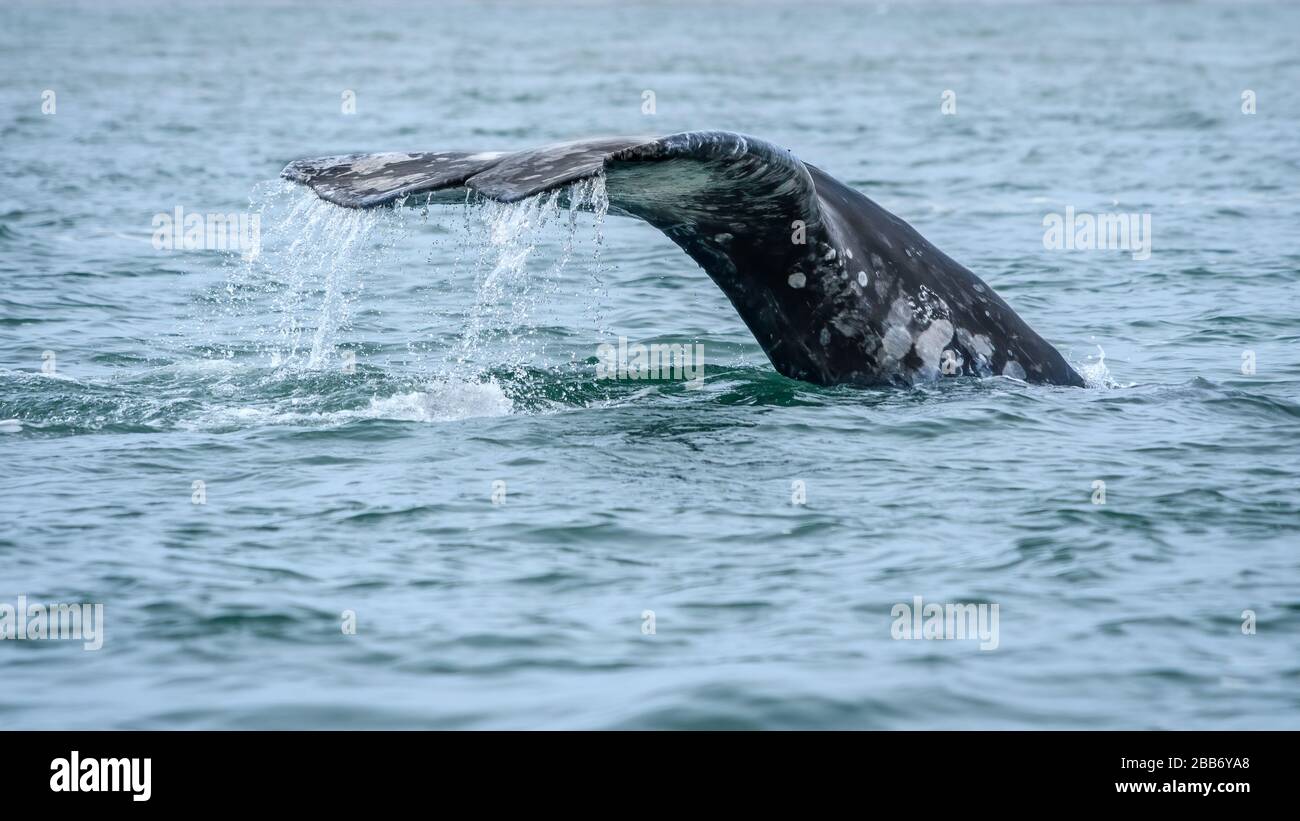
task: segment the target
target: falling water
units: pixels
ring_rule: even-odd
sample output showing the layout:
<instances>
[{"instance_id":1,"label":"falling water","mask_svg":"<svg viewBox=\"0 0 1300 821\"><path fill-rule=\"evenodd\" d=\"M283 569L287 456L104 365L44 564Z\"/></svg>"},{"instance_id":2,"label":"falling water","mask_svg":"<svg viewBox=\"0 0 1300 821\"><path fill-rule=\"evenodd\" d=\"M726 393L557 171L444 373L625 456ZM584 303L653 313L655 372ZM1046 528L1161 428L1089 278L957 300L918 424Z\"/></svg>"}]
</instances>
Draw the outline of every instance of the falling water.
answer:
<instances>
[{"instance_id":1,"label":"falling water","mask_svg":"<svg viewBox=\"0 0 1300 821\"><path fill-rule=\"evenodd\" d=\"M456 346L455 362L459 370L488 367L485 357L521 376L525 367L545 360L546 350L536 342L537 312L542 305L555 296L580 239L580 217L585 211L594 214L590 273L597 293L603 293L600 252L603 241L603 220L608 208L603 178L597 177L509 204L487 201L466 209L466 247L477 252L470 271L461 274L475 277L475 299L467 314L462 335ZM558 225L561 231L559 251L544 265L530 265L530 260L551 237L549 229ZM587 312L595 318L594 309Z\"/></svg>"},{"instance_id":2,"label":"falling water","mask_svg":"<svg viewBox=\"0 0 1300 821\"><path fill-rule=\"evenodd\" d=\"M391 275L397 245L408 243L416 227L427 223L457 249L442 289L416 289L428 303L460 291L468 295L450 321L463 329L439 347L414 326L405 345L415 359L424 359L425 377L437 382L494 382L499 375L508 375L519 392L525 393L530 370L552 367L537 327L545 305L556 298L577 248L587 243L584 214L592 214L590 263L583 266L591 284L581 286L587 316L597 329L601 325L600 304L606 291L602 275L603 221L609 207L602 178L597 177L509 204L468 196L462 208L424 206L361 210L333 206L300 186L287 183L264 185L253 198L263 223L262 253L254 259L232 260L226 278L202 323L208 326L209 346L228 359L238 353L255 353L280 374L334 369L340 364L339 352L352 328L352 311L361 303L369 310L382 310L383 298L378 292L361 301L368 278ZM432 269L401 273L434 282L439 272ZM427 314L446 313L448 309L428 305Z\"/></svg>"}]
</instances>

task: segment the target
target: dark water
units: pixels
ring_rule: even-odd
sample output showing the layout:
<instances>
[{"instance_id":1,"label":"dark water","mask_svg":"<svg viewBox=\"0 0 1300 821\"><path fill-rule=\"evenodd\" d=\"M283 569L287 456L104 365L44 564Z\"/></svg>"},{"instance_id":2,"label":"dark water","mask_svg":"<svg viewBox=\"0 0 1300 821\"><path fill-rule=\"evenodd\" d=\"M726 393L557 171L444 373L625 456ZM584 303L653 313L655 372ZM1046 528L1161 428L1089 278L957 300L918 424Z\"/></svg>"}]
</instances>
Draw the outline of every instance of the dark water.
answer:
<instances>
[{"instance_id":1,"label":"dark water","mask_svg":"<svg viewBox=\"0 0 1300 821\"><path fill-rule=\"evenodd\" d=\"M78 642L0 641L0 727L1297 727L1300 678L1300 248L1300 8L1282 5L1012 5L540 4L275 6L6 3L0 13L0 599L104 604L105 646L87 653ZM982 276L1091 378L1090 390L1031 387L1000 377L889 391L815 388L778 377L721 293L683 253L647 225L544 206L346 214L273 182L290 159L350 151L517 148L601 133L664 133L718 127L765 136L860 188ZM591 360L598 343L619 337L704 344L706 383L597 381ZM262 255L154 250L151 219L179 207L195 212L254 210L262 216ZM1042 218L1065 210L1151 214L1152 255L1045 249ZM892 606L924 601L999 605L999 642L892 640ZM943 91L956 91L957 114L940 114ZM656 92L656 114L642 114L643 90ZM356 636L341 630L343 611L356 612ZM792 482L805 482L806 505L792 504ZM1241 112L1245 89L1256 93L1257 114Z\"/></svg>"}]
</instances>

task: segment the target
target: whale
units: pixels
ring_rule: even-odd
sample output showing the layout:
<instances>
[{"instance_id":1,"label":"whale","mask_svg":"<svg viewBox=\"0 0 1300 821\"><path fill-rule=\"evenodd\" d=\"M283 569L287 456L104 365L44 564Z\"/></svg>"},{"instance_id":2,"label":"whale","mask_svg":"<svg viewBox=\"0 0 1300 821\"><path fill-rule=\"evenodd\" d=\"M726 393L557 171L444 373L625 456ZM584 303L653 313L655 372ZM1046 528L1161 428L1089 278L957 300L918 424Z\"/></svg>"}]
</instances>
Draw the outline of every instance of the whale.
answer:
<instances>
[{"instance_id":1,"label":"whale","mask_svg":"<svg viewBox=\"0 0 1300 821\"><path fill-rule=\"evenodd\" d=\"M1085 382L1058 350L1040 336L983 280L928 242L913 227L866 196L788 150L756 137L725 131L693 131L662 136L583 139L524 150L359 153L298 160L287 164L280 176L306 186L327 202L354 209L465 202L479 197L509 204L589 180L602 182L610 214L641 219L658 229L686 252L725 294L778 373L789 378L822 386L843 385L908 387L954 377L1008 377L1028 383L1083 387Z\"/></svg>"}]
</instances>

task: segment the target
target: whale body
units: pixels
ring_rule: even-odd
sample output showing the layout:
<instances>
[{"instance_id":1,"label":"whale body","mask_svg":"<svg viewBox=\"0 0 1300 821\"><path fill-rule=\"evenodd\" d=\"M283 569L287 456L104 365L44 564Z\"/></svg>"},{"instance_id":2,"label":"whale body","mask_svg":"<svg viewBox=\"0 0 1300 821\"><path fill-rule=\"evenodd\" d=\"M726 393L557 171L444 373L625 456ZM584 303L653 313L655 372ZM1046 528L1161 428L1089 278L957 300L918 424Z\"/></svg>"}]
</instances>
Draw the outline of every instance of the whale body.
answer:
<instances>
[{"instance_id":1,"label":"whale body","mask_svg":"<svg viewBox=\"0 0 1300 821\"><path fill-rule=\"evenodd\" d=\"M610 213L639 218L658 228L691 256L727 296L776 369L786 377L822 385L907 386L947 377L1002 375L1033 383L1084 386L1084 381L1057 350L1034 331L979 277L934 247L912 227L859 192L784 149L757 138L723 131L696 131L663 136L581 140L514 152L439 152L355 154L294 161L281 176L306 185L325 200L350 209L463 201L469 194L509 203L602 175Z\"/></svg>"}]
</instances>

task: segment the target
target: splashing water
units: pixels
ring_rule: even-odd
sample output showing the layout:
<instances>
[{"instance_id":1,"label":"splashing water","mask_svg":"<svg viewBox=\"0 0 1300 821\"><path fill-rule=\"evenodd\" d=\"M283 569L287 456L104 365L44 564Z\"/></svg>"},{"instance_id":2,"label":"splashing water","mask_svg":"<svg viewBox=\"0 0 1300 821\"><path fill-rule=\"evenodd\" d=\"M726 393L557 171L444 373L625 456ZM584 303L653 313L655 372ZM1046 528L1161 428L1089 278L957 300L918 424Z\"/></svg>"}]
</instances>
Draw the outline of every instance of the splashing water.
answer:
<instances>
[{"instance_id":1,"label":"splashing water","mask_svg":"<svg viewBox=\"0 0 1300 821\"><path fill-rule=\"evenodd\" d=\"M361 271L367 261L379 263L384 260L359 253L386 212L340 208L313 197L310 201L297 200L287 220L276 228L292 236L284 247L276 243L263 262L267 282L279 288L273 308L278 318L272 355L274 364L317 371L326 366L337 348L339 334L350 326L350 307L365 286Z\"/></svg>"},{"instance_id":2,"label":"splashing water","mask_svg":"<svg viewBox=\"0 0 1300 821\"><path fill-rule=\"evenodd\" d=\"M1088 388L1101 389L1107 389L1133 387L1135 383L1122 384L1113 377L1105 362L1105 353L1101 346L1097 345L1098 354L1095 359L1090 354L1083 363L1076 363L1076 368Z\"/></svg>"},{"instance_id":3,"label":"splashing water","mask_svg":"<svg viewBox=\"0 0 1300 821\"><path fill-rule=\"evenodd\" d=\"M416 422L444 422L470 418L504 416L514 411L514 405L494 380L467 382L448 379L438 379L419 390L394 393L388 396L372 396L366 405L334 410L326 408L301 407L299 402L273 405L223 405L209 408L196 419L182 421L179 425L182 429L205 430L247 427L251 425L339 425L368 420L390 420Z\"/></svg>"},{"instance_id":4,"label":"splashing water","mask_svg":"<svg viewBox=\"0 0 1300 821\"><path fill-rule=\"evenodd\" d=\"M602 336L608 336L610 331L601 306L607 303L609 294L604 275L604 263L601 255L604 242L604 222L610 206L604 175L599 175L593 178L576 183L572 188L571 221L569 235L570 244L566 248L566 255L570 252L573 238L576 233L576 217L580 210L589 210L593 215L593 223L591 273L594 286L591 290L591 296L584 304L584 311Z\"/></svg>"},{"instance_id":5,"label":"splashing water","mask_svg":"<svg viewBox=\"0 0 1300 821\"><path fill-rule=\"evenodd\" d=\"M466 368L484 367L482 360L489 357L518 375L547 354L537 343L534 315L540 305L554 296L564 272L573 257L579 229L579 215L586 210L595 214L591 274L597 284L596 293L604 293L599 252L603 241L603 221L609 206L601 176L509 204L488 201L466 210L467 247L478 249L474 273L477 291L454 355L457 369L463 373ZM564 231L560 250L546 270L530 270L528 262L546 236L548 226L562 222ZM588 313L598 324L599 318L589 304ZM494 348L491 344L498 340L504 344Z\"/></svg>"},{"instance_id":6,"label":"splashing water","mask_svg":"<svg viewBox=\"0 0 1300 821\"><path fill-rule=\"evenodd\" d=\"M208 301L205 348L228 360L250 354L272 370L267 380L301 379L340 372L347 361L348 336L353 332L353 314L370 278L393 270L397 244L409 241L414 223L435 223L428 228L454 241L457 252L443 288L409 286L418 298L432 302L463 290L471 294L457 317L431 304L426 313L440 315L437 324L462 326L450 342L430 339L411 327L405 346L419 365L417 376L426 390L371 398L372 408L354 414L303 410L301 395L289 411L266 408L251 412L248 418L273 421L342 420L392 412L396 418L438 422L446 416L437 408L445 405L452 417L511 413L512 399L531 399L545 387L530 384L552 367L538 332L538 310L552 299L581 239L581 213L594 214L590 275L595 283L586 314L599 325L599 302L604 291L600 255L608 200L600 177L508 204L468 197L457 221L453 210L397 208L368 210L346 209L327 203L299 185L280 182L259 187L253 202L265 228L260 256L229 261L226 279ZM381 313L384 298L382 287L364 301L366 313ZM335 382L316 380L315 390L327 390ZM437 271L413 273L432 282ZM545 265L529 264L538 255L547 260ZM473 281L472 290L456 287ZM510 377L505 388L497 378Z\"/></svg>"},{"instance_id":7,"label":"splashing water","mask_svg":"<svg viewBox=\"0 0 1300 821\"><path fill-rule=\"evenodd\" d=\"M227 275L218 292L209 295L210 310L196 321L205 328L200 335L206 345L229 359L244 352L267 357L272 367L287 373L334 367L339 339L350 326L350 309L364 288L363 271L382 266L401 226L389 211L365 211L335 207L293 183L279 182L259 186L252 201L264 229L260 253L252 258L230 258L226 267ZM381 227L390 228L387 235L375 236Z\"/></svg>"}]
</instances>

